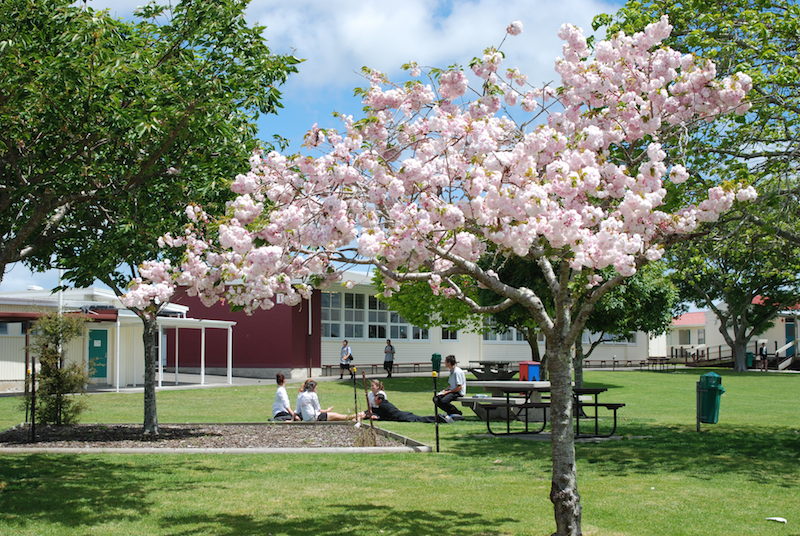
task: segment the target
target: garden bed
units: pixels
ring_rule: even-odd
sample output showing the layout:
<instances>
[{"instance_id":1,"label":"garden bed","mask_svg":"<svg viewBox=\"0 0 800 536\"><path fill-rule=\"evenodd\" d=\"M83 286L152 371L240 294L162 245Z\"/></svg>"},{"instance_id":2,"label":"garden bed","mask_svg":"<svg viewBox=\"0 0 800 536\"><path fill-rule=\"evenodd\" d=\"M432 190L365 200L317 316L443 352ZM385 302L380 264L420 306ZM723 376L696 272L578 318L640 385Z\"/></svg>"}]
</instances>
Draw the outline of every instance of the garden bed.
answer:
<instances>
[{"instance_id":1,"label":"garden bed","mask_svg":"<svg viewBox=\"0 0 800 536\"><path fill-rule=\"evenodd\" d=\"M159 436L150 440L142 437L140 424L87 424L64 426L36 426L36 443L30 443L29 425L20 425L0 433L0 450L35 449L100 449L104 450L119 449L188 449L238 451L273 449L349 449L369 446L358 440L364 436L352 423L278 423L256 424L163 424L159 426ZM376 428L374 447L385 448L399 447L414 450L429 450L422 445L402 436Z\"/></svg>"}]
</instances>

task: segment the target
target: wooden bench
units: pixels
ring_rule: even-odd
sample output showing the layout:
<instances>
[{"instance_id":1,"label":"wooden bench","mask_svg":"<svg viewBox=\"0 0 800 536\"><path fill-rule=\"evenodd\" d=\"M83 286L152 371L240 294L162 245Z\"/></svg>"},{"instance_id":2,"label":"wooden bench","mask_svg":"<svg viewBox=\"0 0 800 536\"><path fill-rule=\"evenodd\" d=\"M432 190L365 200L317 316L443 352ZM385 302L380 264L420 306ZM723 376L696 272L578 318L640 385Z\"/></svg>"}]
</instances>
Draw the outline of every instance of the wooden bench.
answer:
<instances>
[{"instance_id":1,"label":"wooden bench","mask_svg":"<svg viewBox=\"0 0 800 536\"><path fill-rule=\"evenodd\" d=\"M425 362L396 362L395 361L393 371L400 373L403 367L407 367L410 372L420 372L424 366L431 367L431 361L427 361ZM383 370L384 362L376 363L363 363L355 362L350 365L355 367L359 370L365 370L369 369L371 374L377 374ZM334 364L325 364L321 365L322 373L323 376L330 376L339 370L339 363Z\"/></svg>"}]
</instances>

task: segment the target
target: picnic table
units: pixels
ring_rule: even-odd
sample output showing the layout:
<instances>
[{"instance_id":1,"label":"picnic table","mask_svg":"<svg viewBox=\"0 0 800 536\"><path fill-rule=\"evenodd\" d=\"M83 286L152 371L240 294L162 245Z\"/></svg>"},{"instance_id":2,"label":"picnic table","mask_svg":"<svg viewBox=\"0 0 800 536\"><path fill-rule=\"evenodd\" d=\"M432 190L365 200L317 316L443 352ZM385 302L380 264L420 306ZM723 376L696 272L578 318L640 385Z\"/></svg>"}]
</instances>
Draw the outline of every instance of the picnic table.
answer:
<instances>
[{"instance_id":1,"label":"picnic table","mask_svg":"<svg viewBox=\"0 0 800 536\"><path fill-rule=\"evenodd\" d=\"M518 363L510 361L498 361L480 360L482 361L471 362L467 368L478 380L511 380L518 371Z\"/></svg>"},{"instance_id":2,"label":"picnic table","mask_svg":"<svg viewBox=\"0 0 800 536\"><path fill-rule=\"evenodd\" d=\"M537 433L543 432L547 425L547 411L551 409L549 396L551 391L550 382L507 380L505 381L473 381L468 384L472 387L482 387L492 393L492 397L473 396L460 399L462 405L475 407L482 406L480 410L485 410L487 430L491 435L507 435ZM573 405L576 422L575 431L576 437L611 437L617 428L617 410L626 405L621 403L601 403L598 397L608 389L603 387L579 388L573 387ZM497 432L491 429L490 409L505 409L506 432ZM613 423L610 433L601 434L599 428L599 408L610 410L613 415ZM585 409L594 409L592 417L594 421L593 433L581 433L580 424L582 417L586 418ZM542 423L538 430L530 430L528 411L532 409L541 411ZM524 431L511 431L512 420L520 420L524 422ZM591 401L585 401L583 397L591 396ZM476 411L480 418L480 413Z\"/></svg>"}]
</instances>

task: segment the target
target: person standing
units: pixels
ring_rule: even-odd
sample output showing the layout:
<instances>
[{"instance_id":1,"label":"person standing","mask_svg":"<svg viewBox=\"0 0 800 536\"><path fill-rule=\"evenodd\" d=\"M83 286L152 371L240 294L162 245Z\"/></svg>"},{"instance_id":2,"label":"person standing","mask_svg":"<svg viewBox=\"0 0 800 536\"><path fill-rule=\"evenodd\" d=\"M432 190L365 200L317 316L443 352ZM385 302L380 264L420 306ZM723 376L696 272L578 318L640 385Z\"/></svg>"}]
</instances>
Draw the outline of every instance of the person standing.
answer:
<instances>
[{"instance_id":1,"label":"person standing","mask_svg":"<svg viewBox=\"0 0 800 536\"><path fill-rule=\"evenodd\" d=\"M349 345L348 340L343 340L342 346L340 352L340 379L343 379L343 374L346 369L350 374L352 379L353 374L351 371L350 365L353 358L351 349Z\"/></svg>"},{"instance_id":2,"label":"person standing","mask_svg":"<svg viewBox=\"0 0 800 536\"><path fill-rule=\"evenodd\" d=\"M384 368L387 373L387 378L391 378L392 376L393 365L395 353L395 349L390 340L387 339L386 344L384 351Z\"/></svg>"},{"instance_id":3,"label":"person standing","mask_svg":"<svg viewBox=\"0 0 800 536\"><path fill-rule=\"evenodd\" d=\"M299 419L292 409L285 386L285 376L281 373L276 373L276 382L278 386L272 408L272 419L276 421L289 421Z\"/></svg>"},{"instance_id":4,"label":"person standing","mask_svg":"<svg viewBox=\"0 0 800 536\"><path fill-rule=\"evenodd\" d=\"M452 418L461 416L462 412L454 406L452 402L466 395L466 376L462 369L456 365L456 359L454 355L448 355L445 359L445 365L450 371L448 383L448 387L440 391L433 398L434 404Z\"/></svg>"},{"instance_id":5,"label":"person standing","mask_svg":"<svg viewBox=\"0 0 800 536\"><path fill-rule=\"evenodd\" d=\"M760 363L762 370L767 371L768 369L768 350L765 342L761 342L761 344L758 350L758 354Z\"/></svg>"}]
</instances>

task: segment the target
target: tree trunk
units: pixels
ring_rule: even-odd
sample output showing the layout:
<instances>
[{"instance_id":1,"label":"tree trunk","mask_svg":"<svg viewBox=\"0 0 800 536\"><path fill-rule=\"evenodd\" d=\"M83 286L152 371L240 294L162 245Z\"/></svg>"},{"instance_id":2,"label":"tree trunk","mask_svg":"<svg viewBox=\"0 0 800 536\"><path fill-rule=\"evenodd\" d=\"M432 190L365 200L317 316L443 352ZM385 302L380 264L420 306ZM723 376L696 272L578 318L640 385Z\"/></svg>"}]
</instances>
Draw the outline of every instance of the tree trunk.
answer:
<instances>
[{"instance_id":1,"label":"tree trunk","mask_svg":"<svg viewBox=\"0 0 800 536\"><path fill-rule=\"evenodd\" d=\"M581 536L581 511L580 498L577 487L577 477L572 416L572 394L570 356L570 346L561 341L554 341L552 337L548 337L546 349L550 374L551 392L552 460L553 465L550 497L554 507L554 512L558 536Z\"/></svg>"},{"instance_id":2,"label":"tree trunk","mask_svg":"<svg viewBox=\"0 0 800 536\"><path fill-rule=\"evenodd\" d=\"M734 342L732 350L734 358L734 370L737 372L743 372L747 371L746 362L746 349L747 341L742 341L737 338Z\"/></svg>"},{"instance_id":3,"label":"tree trunk","mask_svg":"<svg viewBox=\"0 0 800 536\"><path fill-rule=\"evenodd\" d=\"M145 366L144 375L144 414L143 435L153 437L159 434L157 414L156 397L156 366L158 358L156 348L156 338L158 333L157 318L157 314L145 312L139 315L143 323L143 335Z\"/></svg>"},{"instance_id":4,"label":"tree trunk","mask_svg":"<svg viewBox=\"0 0 800 536\"><path fill-rule=\"evenodd\" d=\"M575 387L583 387L583 365L585 356L584 355L582 342L578 341L575 345L575 353L573 361L574 375L574 381Z\"/></svg>"}]
</instances>

